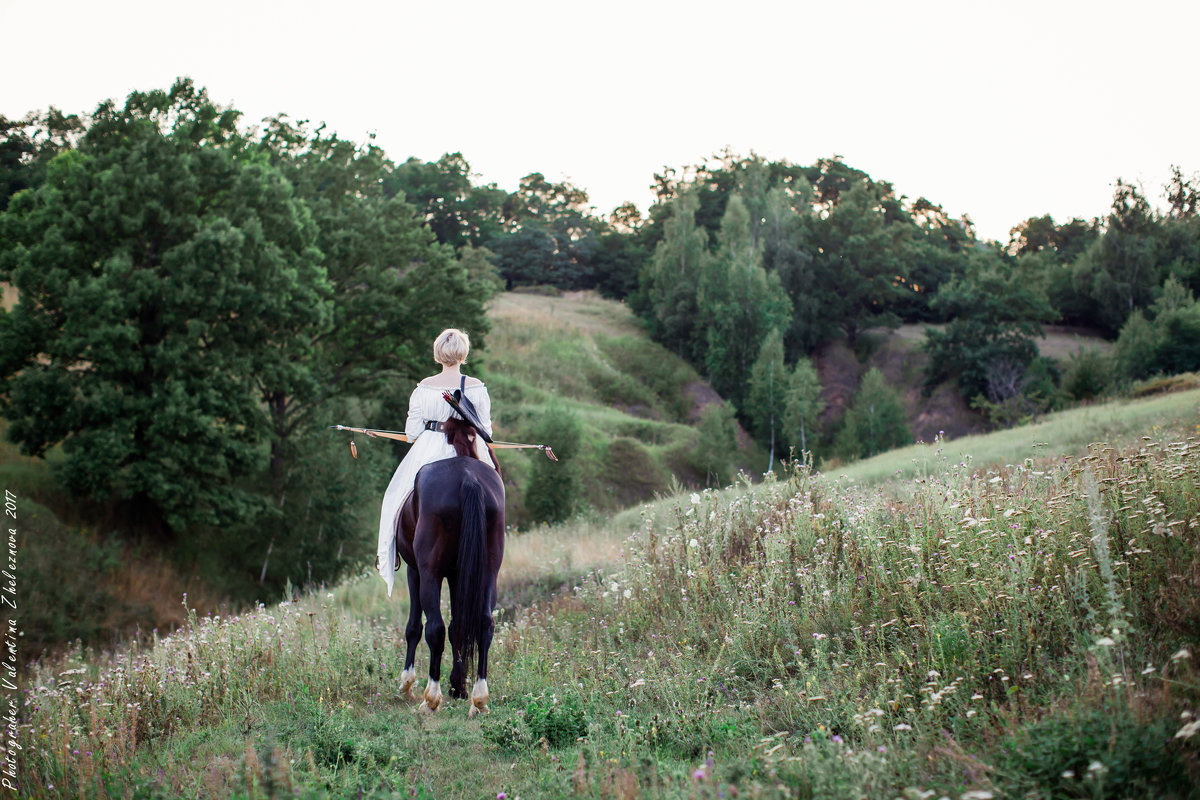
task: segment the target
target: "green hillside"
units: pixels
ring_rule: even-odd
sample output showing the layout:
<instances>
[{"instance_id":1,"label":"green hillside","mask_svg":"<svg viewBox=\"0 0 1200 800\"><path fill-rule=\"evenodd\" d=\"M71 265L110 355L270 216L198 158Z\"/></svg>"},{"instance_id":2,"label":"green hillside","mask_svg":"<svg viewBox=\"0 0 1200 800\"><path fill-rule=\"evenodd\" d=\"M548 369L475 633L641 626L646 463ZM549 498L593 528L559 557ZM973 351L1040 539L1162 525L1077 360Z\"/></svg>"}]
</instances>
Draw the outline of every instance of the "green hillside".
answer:
<instances>
[{"instance_id":1,"label":"green hillside","mask_svg":"<svg viewBox=\"0 0 1200 800\"><path fill-rule=\"evenodd\" d=\"M572 415L580 421L582 433L577 459L582 507L605 511L626 507L667 491L674 481L685 487L702 487L720 482L705 469L705 458L716 445L703 439L698 429L706 407L722 400L693 368L661 346L649 340L625 305L578 291L558 296L506 292L493 298L488 313L492 327L480 368L491 389L496 430L501 438L537 437L539 421L549 415ZM530 465L540 454L503 454L510 520L520 524L525 520L524 491ZM765 467L765 453L738 429L737 451L730 466L758 473Z\"/></svg>"},{"instance_id":2,"label":"green hillside","mask_svg":"<svg viewBox=\"0 0 1200 800\"><path fill-rule=\"evenodd\" d=\"M1192 715L1200 700L1197 532L1200 528L1200 467L1193 438L1200 418L1194 393L1104 407L1048 421L1072 435L1066 449L1030 450L1046 430L995 434L972 441L973 462L965 468L954 451L930 460L919 483L885 481L881 463L855 482L800 472L752 491L691 492L635 528L582 521L509 537L491 670L492 714L469 721L461 701L427 717L397 696L405 600L388 599L372 574L247 613L217 618L190 613L186 630L110 657L78 650L30 671L31 700L19 774L25 796L267 797L952 797L1190 797L1199 762ZM539 575L569 579L561 593L529 594ZM1080 445L1108 433L1111 445Z\"/></svg>"}]
</instances>

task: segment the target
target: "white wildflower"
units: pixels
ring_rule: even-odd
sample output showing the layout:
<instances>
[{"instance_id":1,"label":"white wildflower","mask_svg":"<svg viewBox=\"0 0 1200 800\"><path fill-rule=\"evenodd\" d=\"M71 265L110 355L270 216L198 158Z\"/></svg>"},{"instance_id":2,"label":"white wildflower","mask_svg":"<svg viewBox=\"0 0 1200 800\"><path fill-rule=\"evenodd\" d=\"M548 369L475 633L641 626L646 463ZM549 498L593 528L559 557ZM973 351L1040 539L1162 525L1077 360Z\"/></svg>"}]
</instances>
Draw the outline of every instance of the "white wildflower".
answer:
<instances>
[{"instance_id":1,"label":"white wildflower","mask_svg":"<svg viewBox=\"0 0 1200 800\"><path fill-rule=\"evenodd\" d=\"M1189 739L1198 732L1200 732L1200 718L1185 725L1175 734L1173 738L1182 739Z\"/></svg>"}]
</instances>

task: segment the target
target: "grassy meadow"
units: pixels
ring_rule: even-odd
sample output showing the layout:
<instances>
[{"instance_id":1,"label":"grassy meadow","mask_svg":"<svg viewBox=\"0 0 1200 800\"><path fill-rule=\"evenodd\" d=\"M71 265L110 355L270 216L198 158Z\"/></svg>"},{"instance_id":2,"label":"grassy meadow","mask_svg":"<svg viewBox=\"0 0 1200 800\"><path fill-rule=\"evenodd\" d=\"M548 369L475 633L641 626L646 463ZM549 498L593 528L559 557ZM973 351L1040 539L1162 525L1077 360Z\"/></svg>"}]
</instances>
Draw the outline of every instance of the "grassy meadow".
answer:
<instances>
[{"instance_id":1,"label":"grassy meadow","mask_svg":"<svg viewBox=\"0 0 1200 800\"><path fill-rule=\"evenodd\" d=\"M970 443L935 443L909 474L912 456L890 454L829 476L798 468L754 490L688 491L636 515L637 523L582 521L509 536L491 666L492 714L469 720L464 701L427 716L399 697L405 593L389 600L372 574L234 616L198 616L181 597L185 628L148 646L102 655L78 649L61 659L31 666L26 677L19 778L25 797L209 797L642 798L807 797L931 798L1196 797L1200 778L1200 451L1196 392L1051 417L1051 429L1002 432Z\"/></svg>"}]
</instances>

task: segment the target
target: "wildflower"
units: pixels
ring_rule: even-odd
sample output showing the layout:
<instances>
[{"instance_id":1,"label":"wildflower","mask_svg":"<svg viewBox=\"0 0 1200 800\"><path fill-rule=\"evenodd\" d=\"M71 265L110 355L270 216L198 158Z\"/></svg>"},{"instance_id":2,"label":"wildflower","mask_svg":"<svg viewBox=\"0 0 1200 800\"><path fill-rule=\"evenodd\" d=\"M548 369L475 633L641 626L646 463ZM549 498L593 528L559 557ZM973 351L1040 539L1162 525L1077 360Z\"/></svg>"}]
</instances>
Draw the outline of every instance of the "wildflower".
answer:
<instances>
[{"instance_id":1,"label":"wildflower","mask_svg":"<svg viewBox=\"0 0 1200 800\"><path fill-rule=\"evenodd\" d=\"M908 730L912 730L912 726L906 723L900 723L894 726L893 730L897 731Z\"/></svg>"},{"instance_id":2,"label":"wildflower","mask_svg":"<svg viewBox=\"0 0 1200 800\"><path fill-rule=\"evenodd\" d=\"M632 592L631 588L626 588L623 593L623 597L627 599L631 598Z\"/></svg>"},{"instance_id":3,"label":"wildflower","mask_svg":"<svg viewBox=\"0 0 1200 800\"><path fill-rule=\"evenodd\" d=\"M1096 641L1097 646L1111 647L1116 644L1112 638L1108 637L1103 637Z\"/></svg>"},{"instance_id":4,"label":"wildflower","mask_svg":"<svg viewBox=\"0 0 1200 800\"><path fill-rule=\"evenodd\" d=\"M700 503L700 496L696 493L692 493L690 496L690 500L691 504L695 505Z\"/></svg>"},{"instance_id":5,"label":"wildflower","mask_svg":"<svg viewBox=\"0 0 1200 800\"><path fill-rule=\"evenodd\" d=\"M1200 719L1197 719L1185 725L1175 734L1173 738L1182 739L1188 739L1195 735L1198 732L1200 732Z\"/></svg>"},{"instance_id":6,"label":"wildflower","mask_svg":"<svg viewBox=\"0 0 1200 800\"><path fill-rule=\"evenodd\" d=\"M1075 777L1075 774L1073 770L1065 770L1061 775L1062 778L1067 779L1071 779Z\"/></svg>"},{"instance_id":7,"label":"wildflower","mask_svg":"<svg viewBox=\"0 0 1200 800\"><path fill-rule=\"evenodd\" d=\"M689 542L689 548L699 548L699 543L697 539L693 537Z\"/></svg>"},{"instance_id":8,"label":"wildflower","mask_svg":"<svg viewBox=\"0 0 1200 800\"><path fill-rule=\"evenodd\" d=\"M496 799L499 800L506 800L507 796L506 792L501 791L496 795Z\"/></svg>"},{"instance_id":9,"label":"wildflower","mask_svg":"<svg viewBox=\"0 0 1200 800\"><path fill-rule=\"evenodd\" d=\"M1171 661L1176 661L1191 658L1191 654L1188 648L1184 647L1171 656Z\"/></svg>"},{"instance_id":10,"label":"wildflower","mask_svg":"<svg viewBox=\"0 0 1200 800\"><path fill-rule=\"evenodd\" d=\"M984 790L974 790L963 793L961 796L962 800L991 800L994 798L994 794L990 791Z\"/></svg>"}]
</instances>

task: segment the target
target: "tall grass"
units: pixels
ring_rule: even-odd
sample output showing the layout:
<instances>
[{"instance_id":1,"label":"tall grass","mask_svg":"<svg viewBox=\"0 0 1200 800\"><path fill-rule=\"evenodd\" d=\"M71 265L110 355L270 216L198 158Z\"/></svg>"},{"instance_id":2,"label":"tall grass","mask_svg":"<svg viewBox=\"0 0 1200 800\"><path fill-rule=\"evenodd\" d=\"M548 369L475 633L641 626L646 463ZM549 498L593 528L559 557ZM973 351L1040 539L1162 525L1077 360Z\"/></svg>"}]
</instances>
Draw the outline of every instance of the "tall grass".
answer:
<instances>
[{"instance_id":1,"label":"tall grass","mask_svg":"<svg viewBox=\"0 0 1200 800\"><path fill-rule=\"evenodd\" d=\"M1078 459L1046 458L974 473L945 458L905 491L847 484L802 469L762 490L733 497L699 491L676 500L669 520L650 519L626 542L620 568L579 571L607 560L602 549L571 563L550 535L511 564L535 579L539 560L550 561L571 585L565 594L502 614L492 655L493 714L468 722L464 703L428 719L397 698L403 606L380 606L378 582L370 577L235 618L191 617L184 632L106 660L77 651L68 660L38 665L31 676L21 731L24 796L219 796L634 797L1188 797L1196 784L1200 679L1194 659L1200 640L1200 453L1194 439L1152 439L1123 450L1096 444Z\"/></svg>"}]
</instances>

